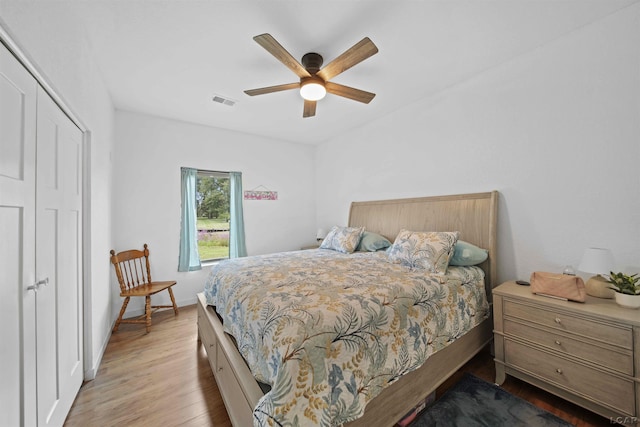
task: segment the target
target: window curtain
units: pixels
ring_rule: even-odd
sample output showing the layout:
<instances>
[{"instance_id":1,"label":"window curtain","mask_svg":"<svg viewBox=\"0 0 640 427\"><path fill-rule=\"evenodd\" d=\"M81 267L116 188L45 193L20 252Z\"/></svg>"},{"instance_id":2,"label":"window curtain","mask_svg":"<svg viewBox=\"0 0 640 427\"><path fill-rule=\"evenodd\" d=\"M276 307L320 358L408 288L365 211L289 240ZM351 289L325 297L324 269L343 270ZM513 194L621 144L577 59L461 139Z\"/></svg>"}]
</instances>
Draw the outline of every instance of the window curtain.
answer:
<instances>
[{"instance_id":1,"label":"window curtain","mask_svg":"<svg viewBox=\"0 0 640 427\"><path fill-rule=\"evenodd\" d=\"M181 168L181 219L180 242L178 271L192 271L201 269L201 265L198 251L197 228L196 195L197 169L187 168Z\"/></svg>"},{"instance_id":2,"label":"window curtain","mask_svg":"<svg viewBox=\"0 0 640 427\"><path fill-rule=\"evenodd\" d=\"M247 256L245 241L245 237L243 213L243 205L242 176L241 172L230 172L230 216L229 257L234 258Z\"/></svg>"}]
</instances>

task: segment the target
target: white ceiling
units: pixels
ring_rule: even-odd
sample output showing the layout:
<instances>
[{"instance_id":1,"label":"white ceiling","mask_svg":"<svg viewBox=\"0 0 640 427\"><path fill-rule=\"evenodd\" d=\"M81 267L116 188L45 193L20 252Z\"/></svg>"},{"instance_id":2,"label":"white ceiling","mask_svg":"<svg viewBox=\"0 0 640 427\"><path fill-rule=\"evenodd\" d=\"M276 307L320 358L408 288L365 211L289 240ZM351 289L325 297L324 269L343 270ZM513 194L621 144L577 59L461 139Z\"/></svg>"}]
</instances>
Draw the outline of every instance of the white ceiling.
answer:
<instances>
[{"instance_id":1,"label":"white ceiling","mask_svg":"<svg viewBox=\"0 0 640 427\"><path fill-rule=\"evenodd\" d=\"M639 0L576 0L368 1L264 0L260 1L120 0L57 0L69 10L64 19L81 21L95 58L117 109L143 113L300 143L316 144L464 81L475 75L568 34ZM242 90L299 81L295 74L254 42L252 36L269 32L298 60L307 52L319 52L327 63L367 35L380 48L377 54L336 77L332 81L376 93L375 99L368 105L332 95L318 102L317 116L302 119L302 100L296 90L249 97ZM211 102L215 94L237 101L234 108Z\"/></svg>"}]
</instances>

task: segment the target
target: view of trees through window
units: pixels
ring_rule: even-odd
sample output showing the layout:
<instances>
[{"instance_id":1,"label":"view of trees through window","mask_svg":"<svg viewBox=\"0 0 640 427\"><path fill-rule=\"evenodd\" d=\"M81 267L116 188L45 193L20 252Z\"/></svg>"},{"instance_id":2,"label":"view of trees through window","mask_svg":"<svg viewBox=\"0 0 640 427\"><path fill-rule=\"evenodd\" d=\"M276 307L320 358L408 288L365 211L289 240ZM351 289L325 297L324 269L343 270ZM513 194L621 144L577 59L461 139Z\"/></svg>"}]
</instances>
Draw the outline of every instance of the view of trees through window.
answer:
<instances>
[{"instance_id":1,"label":"view of trees through window","mask_svg":"<svg viewBox=\"0 0 640 427\"><path fill-rule=\"evenodd\" d=\"M203 171L198 173L196 198L197 208L198 249L200 258L202 261L229 257L229 233L230 203L230 182L225 173L208 173Z\"/></svg>"}]
</instances>

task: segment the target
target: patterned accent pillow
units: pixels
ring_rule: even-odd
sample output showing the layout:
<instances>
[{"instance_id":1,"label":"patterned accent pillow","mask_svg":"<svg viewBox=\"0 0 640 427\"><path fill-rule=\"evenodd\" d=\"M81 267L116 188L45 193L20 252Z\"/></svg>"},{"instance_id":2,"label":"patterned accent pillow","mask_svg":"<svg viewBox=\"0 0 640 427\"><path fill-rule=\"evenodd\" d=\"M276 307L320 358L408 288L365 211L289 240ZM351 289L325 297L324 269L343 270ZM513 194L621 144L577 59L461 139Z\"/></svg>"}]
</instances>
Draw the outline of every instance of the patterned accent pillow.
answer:
<instances>
[{"instance_id":1,"label":"patterned accent pillow","mask_svg":"<svg viewBox=\"0 0 640 427\"><path fill-rule=\"evenodd\" d=\"M329 249L348 254L354 252L359 243L364 231L364 227L344 227L334 226L327 235L321 244L319 249Z\"/></svg>"},{"instance_id":2,"label":"patterned accent pillow","mask_svg":"<svg viewBox=\"0 0 640 427\"><path fill-rule=\"evenodd\" d=\"M427 270L431 273L443 275L446 273L449 262L454 252L454 248L459 236L459 232L414 232L402 229L397 236L393 244L388 251L389 258L392 262L401 264L412 269L422 269Z\"/></svg>"}]
</instances>

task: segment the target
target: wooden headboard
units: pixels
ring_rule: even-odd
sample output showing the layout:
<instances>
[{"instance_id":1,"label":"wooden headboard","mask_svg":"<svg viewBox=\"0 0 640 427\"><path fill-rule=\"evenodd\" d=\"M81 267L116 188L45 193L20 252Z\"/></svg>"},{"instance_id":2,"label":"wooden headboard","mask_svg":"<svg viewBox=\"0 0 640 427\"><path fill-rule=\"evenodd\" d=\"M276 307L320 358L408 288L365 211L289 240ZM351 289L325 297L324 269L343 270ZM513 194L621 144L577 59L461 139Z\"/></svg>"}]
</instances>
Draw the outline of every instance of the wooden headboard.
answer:
<instances>
[{"instance_id":1,"label":"wooden headboard","mask_svg":"<svg viewBox=\"0 0 640 427\"><path fill-rule=\"evenodd\" d=\"M415 231L460 231L459 239L489 250L489 257L480 267L485 271L486 279L487 295L491 297L491 289L496 286L496 264L498 191L491 192L390 200L357 202L352 202L349 217L349 226L364 226L367 230L381 234L393 242L400 229Z\"/></svg>"}]
</instances>

